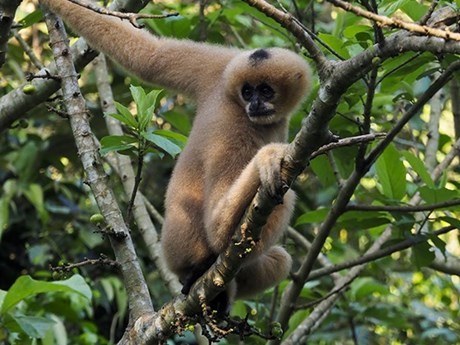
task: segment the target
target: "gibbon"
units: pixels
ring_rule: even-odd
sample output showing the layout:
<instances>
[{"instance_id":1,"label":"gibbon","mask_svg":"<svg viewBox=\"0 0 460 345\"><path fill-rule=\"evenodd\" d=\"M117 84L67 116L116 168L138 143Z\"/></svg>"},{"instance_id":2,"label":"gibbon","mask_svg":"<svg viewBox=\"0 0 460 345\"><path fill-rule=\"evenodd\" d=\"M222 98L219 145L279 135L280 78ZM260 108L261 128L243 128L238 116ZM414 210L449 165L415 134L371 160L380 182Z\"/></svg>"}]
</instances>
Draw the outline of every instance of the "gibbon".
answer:
<instances>
[{"instance_id":1,"label":"gibbon","mask_svg":"<svg viewBox=\"0 0 460 345\"><path fill-rule=\"evenodd\" d=\"M229 244L245 210L262 183L274 196L281 183L280 166L285 153L289 118L298 108L310 88L310 68L304 60L293 52L279 48L245 50L183 40L159 38L120 19L98 13L65 0L41 0L41 2L61 17L94 48L101 51L145 81L190 95L197 103L196 115L187 145L179 157L168 186L165 201L165 221L161 234L162 250L169 268L177 275L184 286L183 293L188 293L191 286L213 263ZM278 283L288 275L291 267L291 258L287 251L276 243L288 225L293 210L295 197L293 191L288 191L279 205L274 208L253 251L245 258L242 266L224 296L227 301L235 298L252 296Z\"/></svg>"}]
</instances>

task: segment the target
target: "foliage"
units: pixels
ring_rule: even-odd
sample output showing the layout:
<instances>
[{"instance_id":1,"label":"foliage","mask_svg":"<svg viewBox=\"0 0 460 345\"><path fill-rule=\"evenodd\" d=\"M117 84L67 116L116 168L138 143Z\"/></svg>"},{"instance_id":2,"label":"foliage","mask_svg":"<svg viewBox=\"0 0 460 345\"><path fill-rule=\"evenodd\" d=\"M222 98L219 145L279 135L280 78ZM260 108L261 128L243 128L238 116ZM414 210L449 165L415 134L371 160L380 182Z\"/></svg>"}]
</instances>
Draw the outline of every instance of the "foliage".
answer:
<instances>
[{"instance_id":1,"label":"foliage","mask_svg":"<svg viewBox=\"0 0 460 345\"><path fill-rule=\"evenodd\" d=\"M460 240L458 229L438 237L432 233L447 226L458 227L459 204L411 213L405 208L417 195L422 206L460 200L458 166L444 167L438 179L432 176L433 168L448 156L460 134L453 129L460 126L455 100L459 98L459 81L457 75L405 125L353 191L350 205L383 207L370 210L358 209L345 211L335 223L322 251L329 264L340 264L363 256L389 225L393 228L391 239L385 243L384 249L406 240L430 235L407 250L389 253L378 259L371 259L360 276L339 292L342 296L309 337L308 344L452 344L460 342L459 276L438 270L445 259L460 255ZM101 253L112 256L109 242L90 221L90 215L99 212L86 184L67 121L39 103L0 135L0 344L103 344L119 339L126 325L127 298L121 278L104 266L83 266L72 271L66 281L49 272L49 267L100 257ZM92 114L92 127L101 143L101 153L108 156L115 151L129 156L138 167L140 157L145 161L139 187L157 209L162 210L165 187L176 157L184 145L193 120L194 106L185 96L141 86L138 80L112 65L112 83L117 113L104 115L99 104L96 81L90 67L81 72L81 88ZM342 97L330 126L331 131L342 138L370 132L390 133L406 111L418 101L433 82L459 56L424 52L406 52L382 61L374 61L376 68L351 86ZM146 12L178 11L181 16L158 20L146 20L145 25L159 35L200 40L246 48L277 45L299 51L296 39L274 20L239 0L208 1L203 17L196 2L164 1L148 5ZM311 241L327 217L344 183L358 168L365 154L379 146L378 142L340 148L314 159L293 187L299 198L293 223L298 234ZM368 20L338 9L326 1L278 1L304 25L317 34L317 40L328 58L341 61L373 49L377 28ZM36 92L29 77L40 69L33 57L46 66L53 60L42 16L35 3L24 1L16 13L17 33L34 52L31 56L14 36L8 40L7 59L0 72L0 98L20 89L32 98ZM267 334L287 285L288 281L254 299L235 302L231 315L247 318L249 323ZM288 337L311 313L319 301L333 291L336 276L329 274L305 282L284 336ZM171 298L134 224L133 234L156 309ZM430 7L431 1L378 1L378 14L418 21ZM319 91L319 82L315 76L312 94L291 121L290 132L292 140ZM299 269L308 251L292 237L283 241L294 259L294 268ZM106 167L120 203L127 205L132 195L125 195L120 181L107 162ZM112 116L124 125L124 135L109 136L103 122L104 116ZM440 1L438 7L449 6L458 12L459 1ZM251 335L244 344L265 344L265 340ZM58 94L48 103L59 109L63 101ZM236 344L238 339L229 337L220 343ZM350 2L365 9L368 1ZM382 29L386 37L397 29ZM314 269L323 268L319 261Z\"/></svg>"},{"instance_id":2,"label":"foliage","mask_svg":"<svg viewBox=\"0 0 460 345\"><path fill-rule=\"evenodd\" d=\"M153 147L159 148L170 155L173 158L180 153L182 148L186 141L186 137L177 133L167 130L156 129L151 131L148 127L152 120L160 91L153 90L147 94L141 87L130 86L130 90L137 108L137 116L133 116L128 108L119 103L115 103L118 111L118 113L108 115L118 120L127 127L128 135L114 135L101 138L101 154L105 154L111 151L115 151L121 153L130 153L137 152L137 156L142 156L148 153L152 153L162 158L163 154Z\"/></svg>"}]
</instances>

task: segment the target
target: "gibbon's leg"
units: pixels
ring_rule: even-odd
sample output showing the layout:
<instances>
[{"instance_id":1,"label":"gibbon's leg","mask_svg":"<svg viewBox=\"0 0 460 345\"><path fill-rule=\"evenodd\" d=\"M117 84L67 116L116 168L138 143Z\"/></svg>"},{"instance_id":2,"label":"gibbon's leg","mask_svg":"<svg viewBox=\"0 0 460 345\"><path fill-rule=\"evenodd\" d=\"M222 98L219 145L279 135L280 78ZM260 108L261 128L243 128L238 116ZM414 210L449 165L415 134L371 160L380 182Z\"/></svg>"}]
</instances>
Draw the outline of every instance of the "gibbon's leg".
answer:
<instances>
[{"instance_id":1,"label":"gibbon's leg","mask_svg":"<svg viewBox=\"0 0 460 345\"><path fill-rule=\"evenodd\" d=\"M280 246L273 246L255 260L242 267L236 277L236 283L237 287L236 294L236 298L243 298L251 296L261 292L285 279L288 275L291 267L292 261L291 256L287 253L285 249Z\"/></svg>"},{"instance_id":2,"label":"gibbon's leg","mask_svg":"<svg viewBox=\"0 0 460 345\"><path fill-rule=\"evenodd\" d=\"M282 186L280 171L282 160L285 154L287 144L274 143L262 147L244 169L238 178L224 195L214 195L210 197L210 201L206 207L205 225L209 244L217 254L223 252L230 242L231 238L243 215L245 210L254 196L260 184L268 186L269 191L274 195ZM275 207L268 219L266 225L262 231L261 238L256 247L255 253L262 253L264 249L275 243L286 228L293 210L295 197L293 192L289 191L285 195L281 204Z\"/></svg>"}]
</instances>

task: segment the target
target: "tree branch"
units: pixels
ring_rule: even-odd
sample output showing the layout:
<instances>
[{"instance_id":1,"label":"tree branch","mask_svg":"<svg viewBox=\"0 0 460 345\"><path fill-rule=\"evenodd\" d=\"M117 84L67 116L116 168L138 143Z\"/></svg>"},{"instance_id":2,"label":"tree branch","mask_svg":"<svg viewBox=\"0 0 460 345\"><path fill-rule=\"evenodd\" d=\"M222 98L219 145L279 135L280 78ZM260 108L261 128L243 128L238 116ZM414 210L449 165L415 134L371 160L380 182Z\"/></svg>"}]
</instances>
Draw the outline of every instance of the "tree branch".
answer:
<instances>
[{"instance_id":1,"label":"tree branch","mask_svg":"<svg viewBox=\"0 0 460 345\"><path fill-rule=\"evenodd\" d=\"M347 205L344 211L369 211L404 212L416 212L433 211L437 209L443 209L451 207L460 205L460 199L456 199L449 201L431 204L413 206L407 205L396 206L374 205Z\"/></svg>"},{"instance_id":2,"label":"tree branch","mask_svg":"<svg viewBox=\"0 0 460 345\"><path fill-rule=\"evenodd\" d=\"M311 330L319 325L319 320L323 319L328 312L333 306L339 295L333 295L320 303L313 311L290 336L290 337L283 342L283 345L297 344L305 341L306 336L311 332ZM452 147L450 151L445 157L443 161L435 168L431 174L432 179L435 181L439 179L445 169L449 166L460 151L460 138ZM391 237L392 233L392 227L391 225L386 228L382 234L371 246L366 252L364 256L377 252ZM364 268L366 264L361 264L351 268L347 275L343 277L340 281L336 283L333 289L340 289L340 287L348 284L358 276ZM414 205L418 204L421 200L420 194L415 194L408 204Z\"/></svg>"},{"instance_id":3,"label":"tree branch","mask_svg":"<svg viewBox=\"0 0 460 345\"><path fill-rule=\"evenodd\" d=\"M134 27L139 28L143 27L138 22L139 19L163 19L176 16L180 14L176 12L162 15L156 15L141 13L123 12L112 10L107 9L99 6L97 6L91 3L82 3L78 0L67 0L75 4L89 9L100 14L117 17L117 18L124 19L128 20Z\"/></svg>"},{"instance_id":4,"label":"tree branch","mask_svg":"<svg viewBox=\"0 0 460 345\"><path fill-rule=\"evenodd\" d=\"M150 257L159 271L162 278L166 283L172 295L178 295L181 289L181 285L176 276L169 271L164 261L157 232L153 223L149 215L145 204L146 200L140 192L137 192L133 202L133 215L140 233L147 248ZM104 114L109 114L117 112L114 102L112 91L108 77L109 73L107 69L105 55L101 54L94 62L95 68L96 79L101 106ZM133 192L135 181L135 175L129 156L114 153L115 159L113 166L115 170L120 177L125 192L128 196ZM123 135L123 131L119 121L110 116L105 116L105 121L110 135Z\"/></svg>"},{"instance_id":5,"label":"tree branch","mask_svg":"<svg viewBox=\"0 0 460 345\"><path fill-rule=\"evenodd\" d=\"M295 19L291 14L279 10L265 1L261 0L243 0L244 2L257 9L269 17L272 18L294 35L302 45L309 52L310 56L316 64L319 71L325 70L330 63L320 49L316 45L312 38L310 36Z\"/></svg>"},{"instance_id":6,"label":"tree branch","mask_svg":"<svg viewBox=\"0 0 460 345\"><path fill-rule=\"evenodd\" d=\"M45 17L50 35L51 44L56 63L57 72L61 76L63 96L66 103L67 112L77 148L86 176L87 182L93 193L100 210L104 217L111 234L109 238L122 274L128 298L130 321L132 322L144 314L152 312L153 308L148 289L141 270L130 235L130 232L125 223L113 193L108 183L103 167L94 135L91 130L85 103L78 85L78 76L74 68L63 23L57 16L44 9Z\"/></svg>"},{"instance_id":7,"label":"tree branch","mask_svg":"<svg viewBox=\"0 0 460 345\"><path fill-rule=\"evenodd\" d=\"M15 14L17 8L21 2L21 0L0 0L0 69L6 61L6 55L10 33L10 30L14 20Z\"/></svg>"},{"instance_id":8,"label":"tree branch","mask_svg":"<svg viewBox=\"0 0 460 345\"><path fill-rule=\"evenodd\" d=\"M352 5L353 4L340 0L326 0L336 6L364 18L369 19L375 22L379 25L383 27L400 28L415 33L442 38L448 40L453 40L460 41L460 34L446 30L443 30L424 25L406 22L396 18L391 18L374 13Z\"/></svg>"},{"instance_id":9,"label":"tree branch","mask_svg":"<svg viewBox=\"0 0 460 345\"><path fill-rule=\"evenodd\" d=\"M388 256L396 252L402 251L421 243L429 240L434 236L438 237L443 234L445 234L453 230L459 230L455 227L449 226L442 229L431 232L433 233L417 234L412 236L400 242L372 252L369 252L355 259L345 262L317 269L312 271L308 278L308 281L316 279L345 269L375 261Z\"/></svg>"},{"instance_id":10,"label":"tree branch","mask_svg":"<svg viewBox=\"0 0 460 345\"><path fill-rule=\"evenodd\" d=\"M55 79L45 77L48 75L52 75L56 74L56 65L53 63L39 71L36 75L44 77L42 78L33 79L31 83L36 91L32 94L24 94L22 85L0 98L0 132L8 128L13 122L26 115L27 111L46 101L51 95L59 89L60 85ZM71 53L76 70L79 71L97 56L97 52L90 49L82 37L71 47ZM111 3L110 9L124 9L136 11L144 7L148 2L148 0L116 0Z\"/></svg>"}]
</instances>

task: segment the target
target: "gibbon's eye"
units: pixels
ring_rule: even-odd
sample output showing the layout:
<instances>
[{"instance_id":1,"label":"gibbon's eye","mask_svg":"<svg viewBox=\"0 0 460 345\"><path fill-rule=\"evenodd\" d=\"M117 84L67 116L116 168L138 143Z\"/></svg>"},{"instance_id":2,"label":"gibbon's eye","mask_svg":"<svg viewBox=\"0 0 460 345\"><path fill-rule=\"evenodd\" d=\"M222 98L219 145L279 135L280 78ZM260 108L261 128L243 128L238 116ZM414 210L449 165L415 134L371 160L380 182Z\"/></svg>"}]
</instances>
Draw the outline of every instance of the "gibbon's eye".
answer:
<instances>
[{"instance_id":1,"label":"gibbon's eye","mask_svg":"<svg viewBox=\"0 0 460 345\"><path fill-rule=\"evenodd\" d=\"M253 89L249 84L244 84L244 86L242 88L241 93L242 97L245 101L249 101L253 95L254 90Z\"/></svg>"},{"instance_id":2,"label":"gibbon's eye","mask_svg":"<svg viewBox=\"0 0 460 345\"><path fill-rule=\"evenodd\" d=\"M257 92L258 90L262 96L267 100L271 100L274 96L275 92L272 87L265 83L261 83L257 88Z\"/></svg>"}]
</instances>

